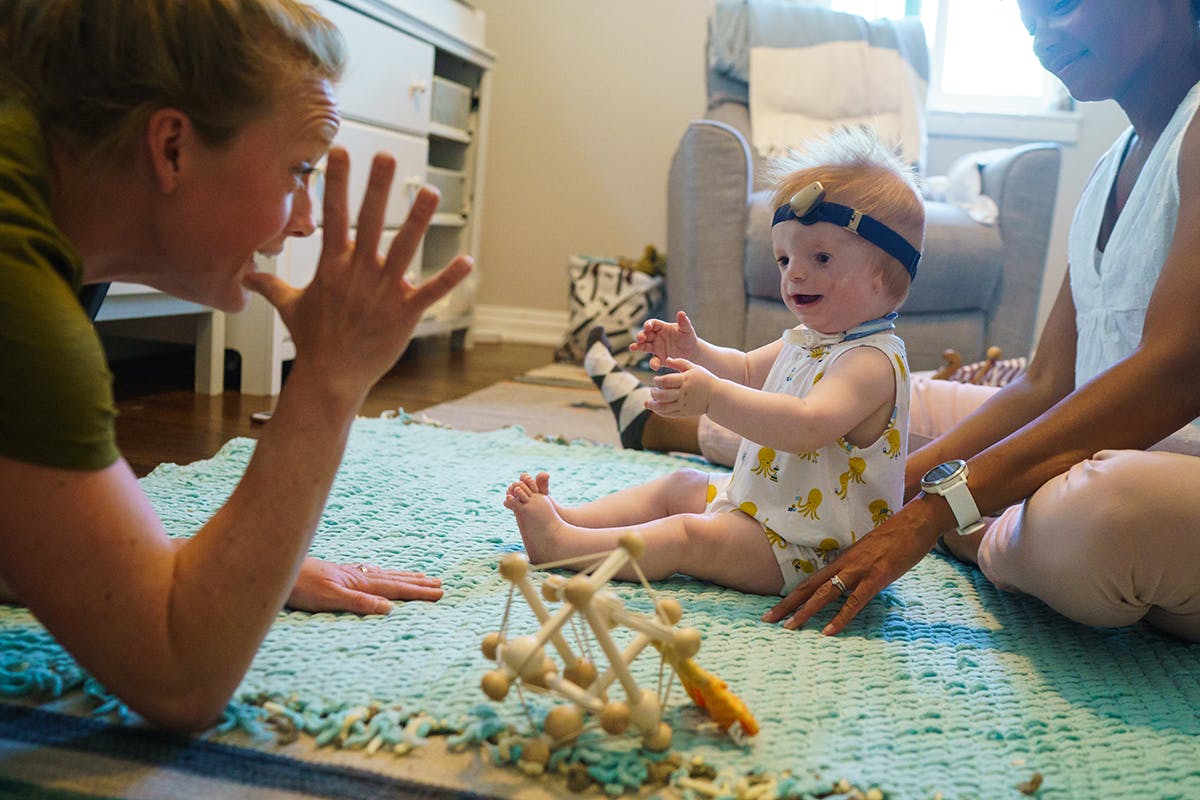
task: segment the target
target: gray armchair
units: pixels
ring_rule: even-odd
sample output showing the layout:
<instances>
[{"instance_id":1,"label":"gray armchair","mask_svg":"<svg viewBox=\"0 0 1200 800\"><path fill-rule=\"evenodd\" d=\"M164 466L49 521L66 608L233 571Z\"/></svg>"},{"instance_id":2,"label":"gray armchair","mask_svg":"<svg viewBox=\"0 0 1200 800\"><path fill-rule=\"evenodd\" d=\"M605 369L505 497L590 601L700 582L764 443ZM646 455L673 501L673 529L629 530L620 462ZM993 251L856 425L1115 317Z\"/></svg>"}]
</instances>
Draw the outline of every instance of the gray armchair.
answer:
<instances>
[{"instance_id":1,"label":"gray armchair","mask_svg":"<svg viewBox=\"0 0 1200 800\"><path fill-rule=\"evenodd\" d=\"M708 93L709 106L706 118L689 123L674 156L668 178L667 313L685 309L706 341L746 349L767 343L796 322L779 297L779 282L770 239L771 208L768 188L760 182L761 164L751 145L748 84L713 71L713 29L710 21ZM1031 144L996 153L980 166L982 191L997 203L999 214L995 226L978 223L958 206L928 200L926 240L918 275L897 324L914 370L940 367L944 349L955 348L966 361L981 359L989 346L999 346L1006 356L1027 355L1031 350L1060 167L1060 148L1051 144Z\"/></svg>"}]
</instances>

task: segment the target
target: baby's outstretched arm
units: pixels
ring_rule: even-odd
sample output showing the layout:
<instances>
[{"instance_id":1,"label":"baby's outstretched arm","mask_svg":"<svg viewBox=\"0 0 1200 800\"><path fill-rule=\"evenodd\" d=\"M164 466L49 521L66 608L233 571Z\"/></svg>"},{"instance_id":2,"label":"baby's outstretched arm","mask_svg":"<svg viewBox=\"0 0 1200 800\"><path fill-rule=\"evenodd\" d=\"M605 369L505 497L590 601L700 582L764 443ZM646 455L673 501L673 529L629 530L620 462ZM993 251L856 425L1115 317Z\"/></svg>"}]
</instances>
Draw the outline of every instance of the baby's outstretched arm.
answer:
<instances>
[{"instance_id":1,"label":"baby's outstretched arm","mask_svg":"<svg viewBox=\"0 0 1200 800\"><path fill-rule=\"evenodd\" d=\"M664 359L671 357L693 359L700 347L701 341L685 312L679 310L674 323L658 319L647 320L643 325L643 329L636 334L635 341L628 346L631 351L651 354L650 365L655 370L660 368Z\"/></svg>"},{"instance_id":2,"label":"baby's outstretched arm","mask_svg":"<svg viewBox=\"0 0 1200 800\"><path fill-rule=\"evenodd\" d=\"M757 379L760 386L766 371L759 376L755 365L760 361L764 361L768 370L774 356L773 352L765 354L759 359L759 351L747 353L737 349L715 345L700 338L685 312L679 311L673 323L658 319L647 320L629 347L630 351L651 353L650 367L655 370L660 369L668 358L685 359L708 370L718 377L750 385Z\"/></svg>"},{"instance_id":3,"label":"baby's outstretched arm","mask_svg":"<svg viewBox=\"0 0 1200 800\"><path fill-rule=\"evenodd\" d=\"M895 401L895 386L890 359L879 349L860 346L840 357L804 398L763 391L730 380L723 380L685 360L669 358L666 365L680 371L674 375L658 376L647 406L657 413L678 416L704 413L720 424L762 445L788 452L808 452L827 445L844 436L853 443L874 441L883 432Z\"/></svg>"},{"instance_id":4,"label":"baby's outstretched arm","mask_svg":"<svg viewBox=\"0 0 1200 800\"><path fill-rule=\"evenodd\" d=\"M720 379L704 368L682 358L669 358L664 365L678 371L655 376L646 408L661 416L670 417L698 416L707 413L710 404L712 393L720 383Z\"/></svg>"}]
</instances>

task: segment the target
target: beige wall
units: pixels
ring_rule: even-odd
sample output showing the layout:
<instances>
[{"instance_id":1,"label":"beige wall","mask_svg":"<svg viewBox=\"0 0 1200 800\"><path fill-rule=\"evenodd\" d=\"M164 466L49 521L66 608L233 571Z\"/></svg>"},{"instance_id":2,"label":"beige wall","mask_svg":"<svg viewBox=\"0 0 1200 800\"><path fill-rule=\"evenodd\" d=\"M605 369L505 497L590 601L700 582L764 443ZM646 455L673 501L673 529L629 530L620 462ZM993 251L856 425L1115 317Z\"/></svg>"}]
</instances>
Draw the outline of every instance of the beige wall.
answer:
<instances>
[{"instance_id":1,"label":"beige wall","mask_svg":"<svg viewBox=\"0 0 1200 800\"><path fill-rule=\"evenodd\" d=\"M562 313L567 309L564 261L570 253L638 255L647 242L665 248L665 193L670 158L687 121L704 114L704 49L706 22L713 0L610 0L602 4L580 0L474 0L487 14L487 46L499 55L493 81L491 130L488 142L482 245L477 257L483 274L479 302L482 306ZM1048 271L1038 318L1043 321L1066 267L1066 233L1073 207L1094 162L1126 123L1113 103L1081 105L1082 124L1079 141L1065 145ZM1012 145L1012 141L935 136L930 139L928 160L931 172L943 170L958 156L971 150ZM502 331L505 337L522 338L519 321Z\"/></svg>"},{"instance_id":2,"label":"beige wall","mask_svg":"<svg viewBox=\"0 0 1200 800\"><path fill-rule=\"evenodd\" d=\"M487 16L487 46L498 55L492 86L492 110L487 151L481 251L477 255L482 277L480 304L565 311L566 307L565 261L570 253L638 256L646 243L665 248L665 198L669 161L681 131L704 109L704 40L711 0L610 0L600 3L577 0L474 0Z\"/></svg>"}]
</instances>

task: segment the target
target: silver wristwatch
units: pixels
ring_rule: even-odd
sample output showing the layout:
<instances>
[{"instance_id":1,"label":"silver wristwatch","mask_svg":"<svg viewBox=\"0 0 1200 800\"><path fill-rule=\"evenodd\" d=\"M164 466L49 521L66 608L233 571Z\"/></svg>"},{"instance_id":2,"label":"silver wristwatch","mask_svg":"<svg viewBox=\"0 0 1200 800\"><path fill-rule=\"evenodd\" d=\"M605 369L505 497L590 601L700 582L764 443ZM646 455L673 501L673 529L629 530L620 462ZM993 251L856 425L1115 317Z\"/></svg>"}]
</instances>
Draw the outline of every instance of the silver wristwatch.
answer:
<instances>
[{"instance_id":1,"label":"silver wristwatch","mask_svg":"<svg viewBox=\"0 0 1200 800\"><path fill-rule=\"evenodd\" d=\"M966 462L962 460L951 460L943 463L929 470L921 479L921 488L925 493L941 495L947 500L958 524L957 533L961 535L969 535L977 532L985 527L980 511L967 485L968 471Z\"/></svg>"}]
</instances>

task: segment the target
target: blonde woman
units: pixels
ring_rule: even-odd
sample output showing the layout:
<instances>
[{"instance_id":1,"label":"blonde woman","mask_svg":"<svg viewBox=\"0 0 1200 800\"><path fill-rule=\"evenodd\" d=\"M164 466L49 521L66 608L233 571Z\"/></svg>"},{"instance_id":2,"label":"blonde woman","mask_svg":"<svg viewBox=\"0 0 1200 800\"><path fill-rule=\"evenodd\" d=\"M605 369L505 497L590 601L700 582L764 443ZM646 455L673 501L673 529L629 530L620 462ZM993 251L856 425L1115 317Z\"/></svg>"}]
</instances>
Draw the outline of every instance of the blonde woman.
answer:
<instances>
[{"instance_id":1,"label":"blonde woman","mask_svg":"<svg viewBox=\"0 0 1200 800\"><path fill-rule=\"evenodd\" d=\"M290 0L131 0L1 0L0 5L0 575L8 596L26 604L87 671L150 721L170 728L201 729L218 718L280 608L289 599L300 608L386 612L390 598L438 598L438 581L398 570L375 574L304 559L356 412L370 386L396 361L425 309L466 275L471 262L461 257L424 285L414 287L402 277L436 206L436 193L422 191L387 256L376 255L394 161L377 156L357 224L357 242L349 238L346 152L330 146L340 124L333 89L343 67L343 45L335 27L308 7ZM169 538L115 444L111 379L96 335L75 295L82 285L117 280L138 281L183 298L235 313L255 290L277 308L297 344L294 368L239 486L213 518L185 542ZM288 237L314 232L308 176L328 151L323 248L315 279L304 291L253 270L254 253L276 253Z\"/></svg>"}]
</instances>

